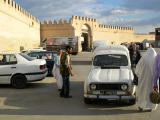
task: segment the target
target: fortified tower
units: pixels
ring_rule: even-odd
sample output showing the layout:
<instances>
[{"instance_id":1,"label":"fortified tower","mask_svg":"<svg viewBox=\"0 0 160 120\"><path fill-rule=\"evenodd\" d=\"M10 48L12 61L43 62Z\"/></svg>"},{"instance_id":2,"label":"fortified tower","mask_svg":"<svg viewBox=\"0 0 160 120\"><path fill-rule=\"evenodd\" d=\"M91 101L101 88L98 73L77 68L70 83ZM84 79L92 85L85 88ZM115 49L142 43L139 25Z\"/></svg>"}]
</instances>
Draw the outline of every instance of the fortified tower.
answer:
<instances>
[{"instance_id":1,"label":"fortified tower","mask_svg":"<svg viewBox=\"0 0 160 120\"><path fill-rule=\"evenodd\" d=\"M103 25L99 24L97 20L93 18L84 17L78 16L72 16L68 23L66 20L64 20L60 19L59 21L55 21L55 19L52 23L52 21L46 22L48 21L44 21L44 23L41 23L41 40L43 40L48 37L64 37L77 36L79 41L78 42L79 46L79 50L88 51L90 51L93 47L93 41L98 40L107 40L105 41L109 44L121 44L119 43L124 42L129 41L127 42L133 41L134 29L131 27L125 27L115 26Z\"/></svg>"},{"instance_id":2,"label":"fortified tower","mask_svg":"<svg viewBox=\"0 0 160 120\"><path fill-rule=\"evenodd\" d=\"M0 48L1 49L0 51L19 51L21 47L22 48L27 49L39 46L40 44L40 21L25 10L12 0L0 0L0 29L0 43L1 41Z\"/></svg>"}]
</instances>

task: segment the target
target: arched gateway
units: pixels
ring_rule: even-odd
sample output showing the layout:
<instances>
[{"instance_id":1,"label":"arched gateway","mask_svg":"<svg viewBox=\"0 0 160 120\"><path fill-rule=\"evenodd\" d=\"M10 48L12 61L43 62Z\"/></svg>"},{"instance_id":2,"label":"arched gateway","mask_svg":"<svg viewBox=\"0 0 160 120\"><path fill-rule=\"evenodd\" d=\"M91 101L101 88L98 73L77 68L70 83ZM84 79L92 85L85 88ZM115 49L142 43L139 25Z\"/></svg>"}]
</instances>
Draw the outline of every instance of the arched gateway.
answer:
<instances>
[{"instance_id":1,"label":"arched gateway","mask_svg":"<svg viewBox=\"0 0 160 120\"><path fill-rule=\"evenodd\" d=\"M81 31L81 43L82 51L91 51L92 47L92 41L91 34L91 30L89 26L90 25L85 24L83 26L82 24Z\"/></svg>"},{"instance_id":2,"label":"arched gateway","mask_svg":"<svg viewBox=\"0 0 160 120\"><path fill-rule=\"evenodd\" d=\"M113 44L114 40L116 43L116 44L120 44L126 42L132 42L139 41L139 42L145 39L153 40L155 39L155 35L144 35L134 34L134 29L131 27L123 27L117 26L105 25L99 24L97 20L93 18L89 18L80 16L72 16L72 18L67 22L66 20L52 21L46 22L48 21L44 21L44 23L41 23L40 29L41 41L49 37L68 37L68 38L72 37L76 37L77 39L77 46L78 52L85 51L91 51L93 48L93 41L101 40L105 40L107 43L108 44Z\"/></svg>"}]
</instances>

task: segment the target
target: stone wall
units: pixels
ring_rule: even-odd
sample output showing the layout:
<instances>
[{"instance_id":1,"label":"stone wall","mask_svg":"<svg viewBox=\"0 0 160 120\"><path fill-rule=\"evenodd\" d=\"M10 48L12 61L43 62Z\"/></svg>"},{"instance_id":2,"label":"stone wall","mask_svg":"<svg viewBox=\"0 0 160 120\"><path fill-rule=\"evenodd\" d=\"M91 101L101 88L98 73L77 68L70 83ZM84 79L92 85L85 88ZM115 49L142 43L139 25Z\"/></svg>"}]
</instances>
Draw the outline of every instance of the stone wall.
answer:
<instances>
[{"instance_id":1,"label":"stone wall","mask_svg":"<svg viewBox=\"0 0 160 120\"><path fill-rule=\"evenodd\" d=\"M52 21L44 21L44 22L40 24L40 21L33 16L22 8L12 0L0 0L0 50L1 52L8 51L19 51L21 46L25 48L23 49L30 49L34 47L38 47L40 44L40 39L41 41L48 37L72 37L76 36L78 37L78 41L79 49L80 51L81 45L81 38L84 31L83 29L84 25L87 29L88 39L88 46L92 47L93 41L98 40L106 40L108 45L109 44L120 44L123 42L136 42L136 41L140 42L146 39L151 40L155 40L155 35L151 34L136 34L134 33L134 29L131 27L125 27L115 26L103 25L99 24L97 20L93 18L90 18L78 16L72 16L68 23L66 20Z\"/></svg>"},{"instance_id":2,"label":"stone wall","mask_svg":"<svg viewBox=\"0 0 160 120\"><path fill-rule=\"evenodd\" d=\"M41 40L43 40L47 38L48 37L68 37L75 36L75 32L74 34L75 31L70 22L72 21L68 22L67 21L60 19L62 20L56 21L51 22L53 21L43 21L45 22L41 23L40 28L41 36Z\"/></svg>"},{"instance_id":3,"label":"stone wall","mask_svg":"<svg viewBox=\"0 0 160 120\"><path fill-rule=\"evenodd\" d=\"M95 29L94 35L94 39L92 40L106 40L107 42L107 44L121 44L123 42L129 41L128 42L132 41L133 36L133 32L134 32L133 28L127 27L111 26L99 25L98 29L96 31Z\"/></svg>"},{"instance_id":4,"label":"stone wall","mask_svg":"<svg viewBox=\"0 0 160 120\"><path fill-rule=\"evenodd\" d=\"M20 50L20 46L24 47L24 49L29 49L34 47L38 47L40 44L40 21L34 17L29 13L22 8L12 0L0 0L0 44L0 51L2 52L7 51L5 52L12 51L12 52L14 51L18 52Z\"/></svg>"},{"instance_id":5,"label":"stone wall","mask_svg":"<svg viewBox=\"0 0 160 120\"><path fill-rule=\"evenodd\" d=\"M137 42L141 41L140 42L146 39L149 40L155 40L155 34L134 34L134 40L133 41Z\"/></svg>"},{"instance_id":6,"label":"stone wall","mask_svg":"<svg viewBox=\"0 0 160 120\"><path fill-rule=\"evenodd\" d=\"M124 42L141 42L146 39L151 40L155 40L155 35L151 34L136 34L134 33L134 29L131 27L123 27L117 26L103 25L99 24L97 20L92 18L83 17L79 16L72 16L71 21L72 21L72 25L75 29L75 35L77 36L81 36L82 32L81 30L83 25L87 25L90 29L90 31L91 37L93 41L98 40L106 40L108 44L120 44Z\"/></svg>"}]
</instances>

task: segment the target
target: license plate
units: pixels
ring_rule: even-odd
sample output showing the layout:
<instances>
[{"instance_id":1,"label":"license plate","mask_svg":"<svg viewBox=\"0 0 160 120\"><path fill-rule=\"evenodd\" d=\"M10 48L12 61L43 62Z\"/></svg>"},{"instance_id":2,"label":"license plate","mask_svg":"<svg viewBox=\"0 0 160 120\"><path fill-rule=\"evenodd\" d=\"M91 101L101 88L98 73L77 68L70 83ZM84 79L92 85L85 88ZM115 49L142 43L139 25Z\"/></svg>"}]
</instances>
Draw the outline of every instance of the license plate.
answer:
<instances>
[{"instance_id":1,"label":"license plate","mask_svg":"<svg viewBox=\"0 0 160 120\"><path fill-rule=\"evenodd\" d=\"M117 95L125 95L126 93L127 92L121 91L117 91Z\"/></svg>"},{"instance_id":2,"label":"license plate","mask_svg":"<svg viewBox=\"0 0 160 120\"><path fill-rule=\"evenodd\" d=\"M115 95L117 93L114 91L101 91L101 94L108 95Z\"/></svg>"},{"instance_id":3,"label":"license plate","mask_svg":"<svg viewBox=\"0 0 160 120\"><path fill-rule=\"evenodd\" d=\"M93 91L93 94L100 94L100 91Z\"/></svg>"},{"instance_id":4,"label":"license plate","mask_svg":"<svg viewBox=\"0 0 160 120\"><path fill-rule=\"evenodd\" d=\"M116 93L113 91L106 91L105 94L108 95L112 95Z\"/></svg>"}]
</instances>

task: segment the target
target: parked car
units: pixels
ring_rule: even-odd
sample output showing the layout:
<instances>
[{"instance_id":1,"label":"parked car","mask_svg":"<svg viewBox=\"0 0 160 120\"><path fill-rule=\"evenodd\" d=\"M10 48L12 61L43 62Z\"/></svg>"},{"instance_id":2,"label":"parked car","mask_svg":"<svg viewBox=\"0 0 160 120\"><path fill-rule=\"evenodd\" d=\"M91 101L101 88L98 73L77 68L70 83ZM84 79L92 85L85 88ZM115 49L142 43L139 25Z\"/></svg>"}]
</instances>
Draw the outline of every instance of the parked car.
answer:
<instances>
[{"instance_id":1,"label":"parked car","mask_svg":"<svg viewBox=\"0 0 160 120\"><path fill-rule=\"evenodd\" d=\"M11 84L13 87L18 88L24 88L28 82L30 82L42 80L46 77L47 73L46 62L45 60L34 60L30 57L24 54L20 53L0 53L0 83L7 84Z\"/></svg>"},{"instance_id":2,"label":"parked car","mask_svg":"<svg viewBox=\"0 0 160 120\"><path fill-rule=\"evenodd\" d=\"M97 40L93 42L93 48L95 51L96 47L105 46L107 45L107 40Z\"/></svg>"},{"instance_id":3,"label":"parked car","mask_svg":"<svg viewBox=\"0 0 160 120\"><path fill-rule=\"evenodd\" d=\"M39 48L35 48L26 50L22 50L21 53L27 54L31 52L38 52L45 51L47 50L43 50L40 46Z\"/></svg>"},{"instance_id":4,"label":"parked car","mask_svg":"<svg viewBox=\"0 0 160 120\"><path fill-rule=\"evenodd\" d=\"M46 64L48 69L48 75L52 75L52 71L54 63L54 56L58 53L55 51L43 51L37 52L33 51L35 52L31 52L26 55L28 55L34 59L42 59L46 60Z\"/></svg>"},{"instance_id":5,"label":"parked car","mask_svg":"<svg viewBox=\"0 0 160 120\"><path fill-rule=\"evenodd\" d=\"M117 100L126 101L131 104L134 104L136 99L135 92L136 94L136 86L134 83L134 77L131 68L131 64L128 50L125 46L119 45L115 46L108 46L98 47L95 49L93 58L92 67L89 73L88 78L84 83L84 102L88 104L89 103L96 99L105 99L109 100L112 99Z\"/></svg>"}]
</instances>

